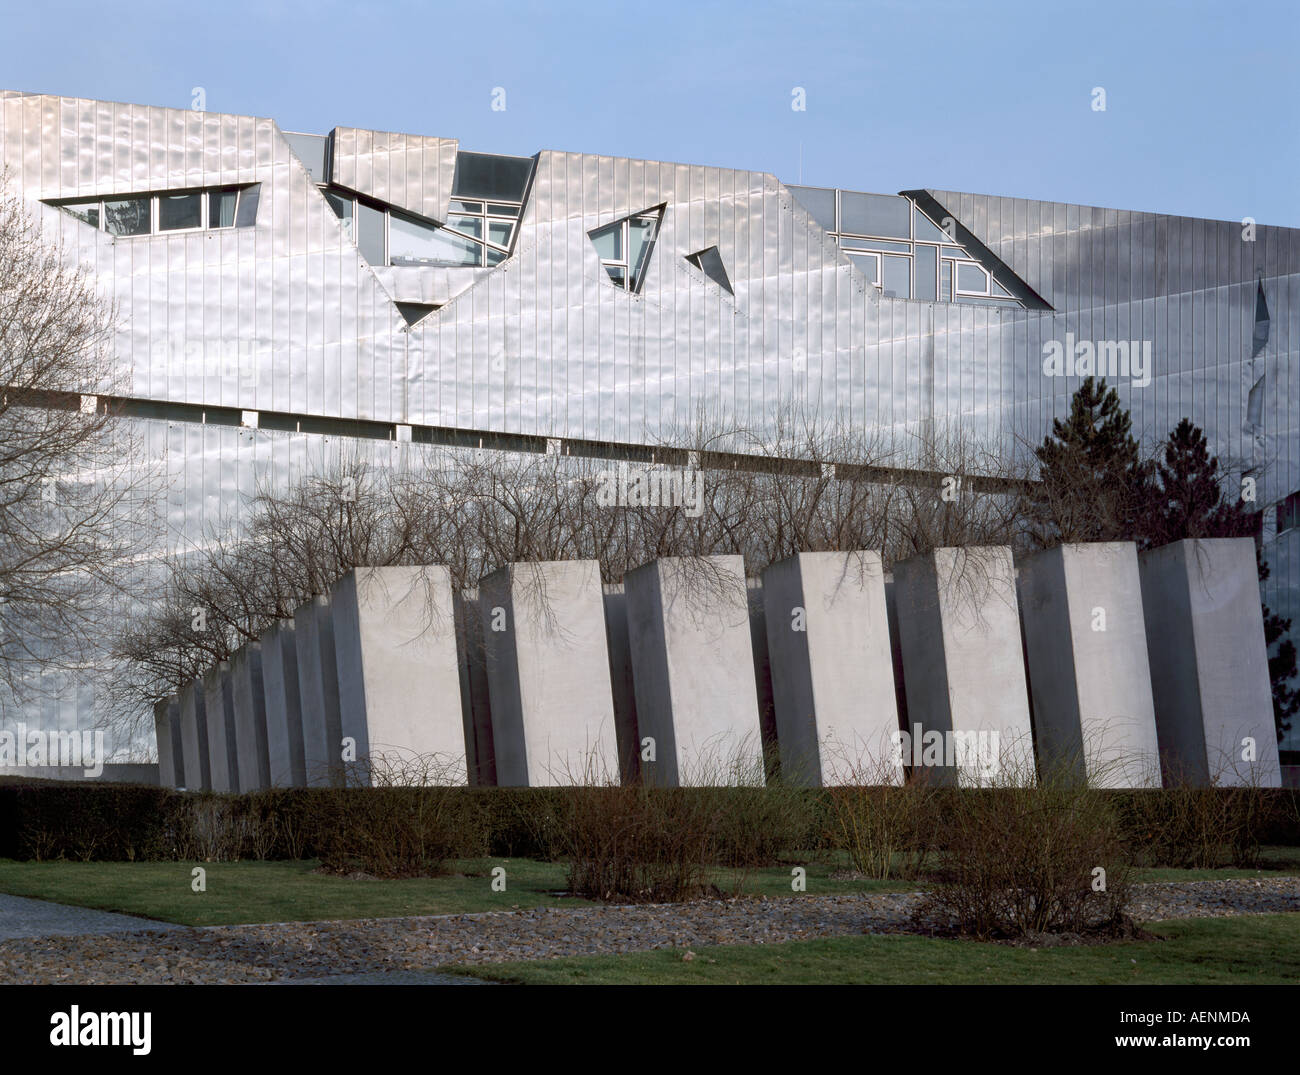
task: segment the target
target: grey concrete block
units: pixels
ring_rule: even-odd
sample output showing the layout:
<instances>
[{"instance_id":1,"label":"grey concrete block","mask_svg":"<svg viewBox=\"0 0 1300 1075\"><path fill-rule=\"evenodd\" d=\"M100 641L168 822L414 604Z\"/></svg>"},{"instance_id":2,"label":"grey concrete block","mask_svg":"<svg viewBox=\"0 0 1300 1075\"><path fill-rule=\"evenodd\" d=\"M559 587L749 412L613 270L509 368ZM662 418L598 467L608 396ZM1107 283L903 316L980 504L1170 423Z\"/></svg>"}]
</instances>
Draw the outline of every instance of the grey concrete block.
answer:
<instances>
[{"instance_id":1,"label":"grey concrete block","mask_svg":"<svg viewBox=\"0 0 1300 1075\"><path fill-rule=\"evenodd\" d=\"M898 723L882 560L878 552L806 552L768 567L762 579L782 777L791 782L810 786L901 783L904 775L896 744Z\"/></svg>"},{"instance_id":2,"label":"grey concrete block","mask_svg":"<svg viewBox=\"0 0 1300 1075\"><path fill-rule=\"evenodd\" d=\"M1141 554L1139 560L1142 597L1161 760L1167 780L1188 780L1198 784L1280 786L1281 778L1254 545L1250 538L1179 541Z\"/></svg>"},{"instance_id":3,"label":"grey concrete block","mask_svg":"<svg viewBox=\"0 0 1300 1075\"><path fill-rule=\"evenodd\" d=\"M629 646L625 592L621 582L603 585L604 613L620 772L624 783L631 784L639 780L641 750L631 655Z\"/></svg>"},{"instance_id":4,"label":"grey concrete block","mask_svg":"<svg viewBox=\"0 0 1300 1075\"><path fill-rule=\"evenodd\" d=\"M156 703L154 709L156 740L158 759L158 781L161 786L173 788L184 786L184 758L180 700L174 695Z\"/></svg>"},{"instance_id":5,"label":"grey concrete block","mask_svg":"<svg viewBox=\"0 0 1300 1075\"><path fill-rule=\"evenodd\" d=\"M337 669L332 618L330 613L328 596L318 596L297 610L294 616L302 721L305 778L309 786L340 786L343 782L342 737Z\"/></svg>"},{"instance_id":6,"label":"grey concrete block","mask_svg":"<svg viewBox=\"0 0 1300 1075\"><path fill-rule=\"evenodd\" d=\"M202 683L197 678L183 688L180 696L181 734L184 763L185 787L190 790L211 790L211 785L204 691Z\"/></svg>"},{"instance_id":7,"label":"grey concrete block","mask_svg":"<svg viewBox=\"0 0 1300 1075\"><path fill-rule=\"evenodd\" d=\"M462 716L467 753L467 765L471 786L496 786L496 775L488 681L486 671L486 653L477 587L456 593L455 600L458 664L461 688Z\"/></svg>"},{"instance_id":8,"label":"grey concrete block","mask_svg":"<svg viewBox=\"0 0 1300 1075\"><path fill-rule=\"evenodd\" d=\"M272 787L306 787L306 774L295 626L293 620L285 620L271 627L260 637L263 659L263 675L270 781Z\"/></svg>"},{"instance_id":9,"label":"grey concrete block","mask_svg":"<svg viewBox=\"0 0 1300 1075\"><path fill-rule=\"evenodd\" d=\"M468 776L450 573L444 566L411 567L358 568L339 581L331 596L342 733L355 741L358 779L365 781L375 766L383 766L391 778L416 782L467 784Z\"/></svg>"},{"instance_id":10,"label":"grey concrete block","mask_svg":"<svg viewBox=\"0 0 1300 1075\"><path fill-rule=\"evenodd\" d=\"M620 776L600 569L596 560L511 564L480 580L479 601L483 624L497 781L500 786L547 786L619 783Z\"/></svg>"},{"instance_id":11,"label":"grey concrete block","mask_svg":"<svg viewBox=\"0 0 1300 1075\"><path fill-rule=\"evenodd\" d=\"M930 779L974 784L991 782L1029 784L1036 780L1027 690L1011 549L1003 547L940 548L894 565L894 597L905 676L910 741L903 762L930 769ZM937 765L923 747L934 735L940 746ZM967 764L961 764L962 750L968 749Z\"/></svg>"},{"instance_id":12,"label":"grey concrete block","mask_svg":"<svg viewBox=\"0 0 1300 1075\"><path fill-rule=\"evenodd\" d=\"M1024 558L1019 568L1019 592L1038 754L1042 766L1063 766L1101 788L1160 787L1159 756L1136 547L1132 542L1068 544Z\"/></svg>"},{"instance_id":13,"label":"grey concrete block","mask_svg":"<svg viewBox=\"0 0 1300 1075\"><path fill-rule=\"evenodd\" d=\"M237 735L234 712L233 693L230 677L230 665L226 662L219 662L205 673L203 680L206 703L210 772L213 792L239 793L241 789L239 781Z\"/></svg>"},{"instance_id":14,"label":"grey concrete block","mask_svg":"<svg viewBox=\"0 0 1300 1075\"><path fill-rule=\"evenodd\" d=\"M259 642L248 642L234 653L229 663L229 682L232 693L237 743L238 774L240 790L245 793L271 787L269 752L267 736L262 652Z\"/></svg>"},{"instance_id":15,"label":"grey concrete block","mask_svg":"<svg viewBox=\"0 0 1300 1075\"><path fill-rule=\"evenodd\" d=\"M780 774L780 756L766 621L763 583L761 579L746 578L751 647L755 674L759 712L761 749L763 754L765 778L770 782Z\"/></svg>"},{"instance_id":16,"label":"grey concrete block","mask_svg":"<svg viewBox=\"0 0 1300 1075\"><path fill-rule=\"evenodd\" d=\"M759 712L743 561L738 555L697 558L662 558L627 573L624 582L640 736L654 740L655 762L642 762L643 778L658 785L762 784L764 780Z\"/></svg>"}]
</instances>

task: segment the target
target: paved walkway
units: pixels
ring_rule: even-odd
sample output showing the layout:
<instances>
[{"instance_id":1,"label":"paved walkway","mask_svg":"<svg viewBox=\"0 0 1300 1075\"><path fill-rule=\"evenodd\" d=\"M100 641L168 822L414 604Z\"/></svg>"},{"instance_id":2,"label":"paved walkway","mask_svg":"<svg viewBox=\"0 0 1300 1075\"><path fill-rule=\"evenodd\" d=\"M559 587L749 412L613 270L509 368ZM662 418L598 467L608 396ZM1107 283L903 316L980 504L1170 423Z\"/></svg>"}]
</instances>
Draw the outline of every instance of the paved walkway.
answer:
<instances>
[{"instance_id":1,"label":"paved walkway","mask_svg":"<svg viewBox=\"0 0 1300 1075\"><path fill-rule=\"evenodd\" d=\"M182 928L172 924L144 918L4 894L0 894L0 941L22 938L53 936L68 936Z\"/></svg>"}]
</instances>

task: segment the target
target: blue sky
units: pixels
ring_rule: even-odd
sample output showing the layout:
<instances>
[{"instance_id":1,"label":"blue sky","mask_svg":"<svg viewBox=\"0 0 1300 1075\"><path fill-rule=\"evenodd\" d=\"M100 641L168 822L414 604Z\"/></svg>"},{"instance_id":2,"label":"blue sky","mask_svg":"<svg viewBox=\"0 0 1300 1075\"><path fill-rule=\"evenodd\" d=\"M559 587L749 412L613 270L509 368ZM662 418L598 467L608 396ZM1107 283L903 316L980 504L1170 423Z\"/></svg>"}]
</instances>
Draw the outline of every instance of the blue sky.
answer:
<instances>
[{"instance_id":1,"label":"blue sky","mask_svg":"<svg viewBox=\"0 0 1300 1075\"><path fill-rule=\"evenodd\" d=\"M804 183L884 192L933 187L1300 227L1300 11L1291 0L1209 3L918 0L914 2L688 3L420 3L226 2L217 5L25 3L4 13L6 47L0 87L188 108L194 87L204 88L208 110L273 116L285 129L323 132L340 124L459 138L464 149L525 154L548 148L756 169ZM806 112L791 109L793 88L806 91ZM1106 90L1106 111L1093 111L1093 87ZM495 88L505 89L505 111L491 109Z\"/></svg>"}]
</instances>

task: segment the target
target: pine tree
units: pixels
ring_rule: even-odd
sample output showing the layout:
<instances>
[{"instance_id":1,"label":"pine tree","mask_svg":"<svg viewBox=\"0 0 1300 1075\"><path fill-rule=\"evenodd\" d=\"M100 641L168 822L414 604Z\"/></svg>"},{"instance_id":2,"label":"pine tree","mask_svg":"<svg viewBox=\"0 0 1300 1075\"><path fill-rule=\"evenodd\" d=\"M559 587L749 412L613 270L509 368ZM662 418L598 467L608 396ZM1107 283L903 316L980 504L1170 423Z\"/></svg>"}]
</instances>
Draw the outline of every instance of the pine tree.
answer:
<instances>
[{"instance_id":1,"label":"pine tree","mask_svg":"<svg viewBox=\"0 0 1300 1075\"><path fill-rule=\"evenodd\" d=\"M1131 434L1131 416L1121 407L1117 391L1089 376L1074 394L1067 420L1054 419L1052 432L1034 452L1040 464L1040 482L1031 496L1030 512L1039 543L1124 540L1136 537L1145 503L1150 470L1141 460L1138 443Z\"/></svg>"}]
</instances>

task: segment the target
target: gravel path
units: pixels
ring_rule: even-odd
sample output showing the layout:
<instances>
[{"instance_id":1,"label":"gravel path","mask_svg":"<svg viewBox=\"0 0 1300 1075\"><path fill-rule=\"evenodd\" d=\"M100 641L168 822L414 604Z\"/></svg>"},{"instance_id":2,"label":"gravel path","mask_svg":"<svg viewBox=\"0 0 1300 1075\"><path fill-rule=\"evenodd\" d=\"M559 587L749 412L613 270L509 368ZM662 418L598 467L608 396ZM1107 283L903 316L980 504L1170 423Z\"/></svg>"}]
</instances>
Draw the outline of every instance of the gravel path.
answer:
<instances>
[{"instance_id":1,"label":"gravel path","mask_svg":"<svg viewBox=\"0 0 1300 1075\"><path fill-rule=\"evenodd\" d=\"M339 975L385 976L392 972L427 972L441 964L499 962L718 944L756 944L839 935L910 932L909 916L921 897L916 894L858 894L702 901L675 905L619 906L306 923L159 929L77 936L31 937L0 941L0 983L249 983L317 979ZM1139 885L1133 913L1141 921L1300 910L1300 877L1165 883Z\"/></svg>"}]
</instances>

